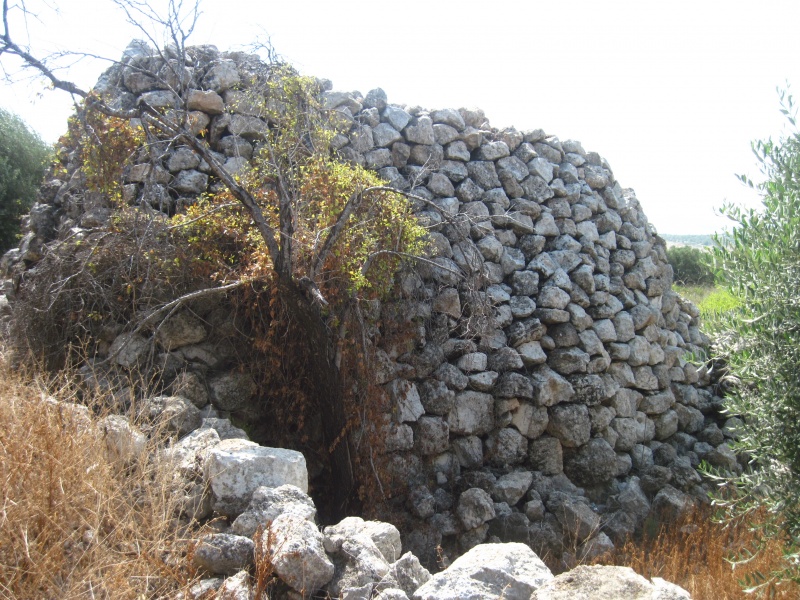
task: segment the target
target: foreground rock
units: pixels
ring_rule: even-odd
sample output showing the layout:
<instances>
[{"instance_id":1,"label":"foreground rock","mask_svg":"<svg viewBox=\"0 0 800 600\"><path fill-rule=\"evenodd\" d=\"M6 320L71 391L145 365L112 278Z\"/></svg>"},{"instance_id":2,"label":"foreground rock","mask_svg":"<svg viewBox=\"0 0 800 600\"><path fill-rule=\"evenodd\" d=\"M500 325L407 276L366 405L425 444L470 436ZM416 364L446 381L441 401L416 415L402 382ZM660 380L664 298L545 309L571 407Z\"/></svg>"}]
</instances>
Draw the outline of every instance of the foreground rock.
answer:
<instances>
[{"instance_id":1,"label":"foreground rock","mask_svg":"<svg viewBox=\"0 0 800 600\"><path fill-rule=\"evenodd\" d=\"M255 443L241 439L223 440L208 452L204 466L204 474L212 492L214 510L224 515L235 516L242 513L249 503L254 492L261 486L276 487L286 484L294 485L305 493L308 491L308 477L305 460L301 453L290 450L262 447Z\"/></svg>"},{"instance_id":2,"label":"foreground rock","mask_svg":"<svg viewBox=\"0 0 800 600\"><path fill-rule=\"evenodd\" d=\"M690 595L683 589L660 578L655 578L651 583L628 567L606 566L581 566L555 577L533 593L529 600L690 600Z\"/></svg>"},{"instance_id":3,"label":"foreground rock","mask_svg":"<svg viewBox=\"0 0 800 600\"><path fill-rule=\"evenodd\" d=\"M269 534L261 539L266 546L265 551L269 555L276 574L290 587L308 597L329 582L334 577L334 565L325 552L322 541L322 535L313 523L296 514L284 513L277 517L269 528Z\"/></svg>"},{"instance_id":4,"label":"foreground rock","mask_svg":"<svg viewBox=\"0 0 800 600\"><path fill-rule=\"evenodd\" d=\"M528 600L532 593L553 577L552 573L528 546L518 543L486 544L477 546L453 562L447 570L435 575L426 583L414 592L413 600L473 600L493 598L504 598L510 600Z\"/></svg>"}]
</instances>

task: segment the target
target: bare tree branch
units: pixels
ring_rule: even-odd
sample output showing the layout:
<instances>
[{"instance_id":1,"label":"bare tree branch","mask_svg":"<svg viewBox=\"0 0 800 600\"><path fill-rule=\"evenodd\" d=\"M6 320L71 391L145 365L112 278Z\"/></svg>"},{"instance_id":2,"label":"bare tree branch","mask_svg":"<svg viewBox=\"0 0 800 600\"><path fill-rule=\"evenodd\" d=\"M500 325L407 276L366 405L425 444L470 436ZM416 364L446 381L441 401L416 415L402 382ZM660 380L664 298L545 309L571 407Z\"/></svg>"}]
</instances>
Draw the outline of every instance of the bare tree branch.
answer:
<instances>
[{"instance_id":1,"label":"bare tree branch","mask_svg":"<svg viewBox=\"0 0 800 600\"><path fill-rule=\"evenodd\" d=\"M101 364L113 361L136 335L150 323L165 312L170 310L170 316L179 307L188 302L209 296L233 290L248 284L254 283L250 280L240 280L229 284L218 287L199 290L186 294L168 303L161 306L141 320L133 331L129 334L128 338L115 352L96 364Z\"/></svg>"}]
</instances>

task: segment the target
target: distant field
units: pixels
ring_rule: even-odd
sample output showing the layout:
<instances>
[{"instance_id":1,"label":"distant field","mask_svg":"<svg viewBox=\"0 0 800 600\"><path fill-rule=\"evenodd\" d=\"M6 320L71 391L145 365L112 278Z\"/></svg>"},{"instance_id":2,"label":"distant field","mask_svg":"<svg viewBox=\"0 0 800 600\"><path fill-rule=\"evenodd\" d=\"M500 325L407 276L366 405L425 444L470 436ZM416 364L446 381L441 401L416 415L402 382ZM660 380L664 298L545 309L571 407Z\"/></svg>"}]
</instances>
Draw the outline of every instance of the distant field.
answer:
<instances>
[{"instance_id":1,"label":"distant field","mask_svg":"<svg viewBox=\"0 0 800 600\"><path fill-rule=\"evenodd\" d=\"M713 245L713 240L711 235L689 235L667 234L660 234L660 236L671 245L676 245L704 247Z\"/></svg>"}]
</instances>

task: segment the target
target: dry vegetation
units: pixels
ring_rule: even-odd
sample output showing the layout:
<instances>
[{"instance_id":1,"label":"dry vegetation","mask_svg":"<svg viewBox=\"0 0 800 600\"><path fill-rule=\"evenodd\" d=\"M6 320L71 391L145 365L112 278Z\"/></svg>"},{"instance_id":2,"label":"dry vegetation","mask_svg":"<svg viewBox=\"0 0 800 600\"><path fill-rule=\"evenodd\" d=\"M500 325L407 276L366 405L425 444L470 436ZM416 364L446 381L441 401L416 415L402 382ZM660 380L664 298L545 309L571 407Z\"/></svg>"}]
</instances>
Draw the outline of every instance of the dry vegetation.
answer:
<instances>
[{"instance_id":1,"label":"dry vegetation","mask_svg":"<svg viewBox=\"0 0 800 600\"><path fill-rule=\"evenodd\" d=\"M124 468L106 456L104 440L98 435L91 412L69 402L77 396L74 384L65 378L58 386L16 374L0 359L0 564L0 598L18 599L49 598L170 598L194 581L197 574L189 567L187 527L175 518L175 500L170 491L171 473L147 460ZM771 540L752 560L734 567L730 560L757 547L757 537L745 521L728 524L716 523L707 507L625 546L600 561L605 564L627 565L648 578L660 577L686 588L695 600L733 600L753 597L743 592L742 579L755 572L769 573L782 568L783 551L779 539ZM790 581L763 588L765 598L792 599L800 597L800 586ZM257 572L256 580L266 582L270 574Z\"/></svg>"},{"instance_id":2,"label":"dry vegetation","mask_svg":"<svg viewBox=\"0 0 800 600\"><path fill-rule=\"evenodd\" d=\"M758 538L747 521L741 519L730 523L721 523L715 520L710 508L704 506L675 523L671 523L639 540L632 540L613 553L599 559L602 564L629 566L647 578L659 577L677 584L689 591L693 600L737 600L758 597L792 600L800 598L800 585L790 581L768 584L754 594L746 593L743 583L749 574L752 582L755 572L766 574L783 568L783 548L779 539L771 539L747 562L735 561L758 547Z\"/></svg>"},{"instance_id":3,"label":"dry vegetation","mask_svg":"<svg viewBox=\"0 0 800 600\"><path fill-rule=\"evenodd\" d=\"M69 401L75 387L64 382L54 393L51 386L22 378L0 362L0 544L0 597L17 599L50 598L159 598L185 587L193 576L185 556L188 545L174 516L174 500L169 491L169 473L155 468L147 461L124 467L106 457L104 442L96 430L89 412L73 404L56 402L54 397Z\"/></svg>"}]
</instances>

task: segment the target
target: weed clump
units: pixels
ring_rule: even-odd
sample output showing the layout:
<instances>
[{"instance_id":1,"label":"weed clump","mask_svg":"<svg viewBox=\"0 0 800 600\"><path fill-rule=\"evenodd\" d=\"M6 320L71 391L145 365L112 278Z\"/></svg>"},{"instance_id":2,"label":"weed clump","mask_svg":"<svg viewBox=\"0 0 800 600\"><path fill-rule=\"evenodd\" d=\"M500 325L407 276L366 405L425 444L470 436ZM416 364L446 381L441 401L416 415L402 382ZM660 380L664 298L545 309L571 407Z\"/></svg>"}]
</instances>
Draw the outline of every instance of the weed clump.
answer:
<instances>
[{"instance_id":1,"label":"weed clump","mask_svg":"<svg viewBox=\"0 0 800 600\"><path fill-rule=\"evenodd\" d=\"M777 538L763 542L757 534L758 529L753 526L767 515L757 514L727 522L720 522L715 516L712 508L703 505L676 521L663 525L655 531L644 533L640 539L631 539L616 550L599 558L597 562L608 565L628 566L647 578L659 577L679 585L688 591L694 600L742 600L753 597L746 589L759 580L758 573L769 573L781 566L784 556L781 540ZM759 590L766 598L790 600L800 597L800 585L794 582L772 580Z\"/></svg>"},{"instance_id":2,"label":"weed clump","mask_svg":"<svg viewBox=\"0 0 800 600\"><path fill-rule=\"evenodd\" d=\"M176 499L170 492L171 473L148 459L148 450L131 464L122 464L106 452L106 445L94 415L83 406L68 401L75 395L74 386L64 382L54 391L40 382L26 381L0 361L0 482L0 598L155 598L184 589L194 577L186 557L188 525L177 520Z\"/></svg>"}]
</instances>

